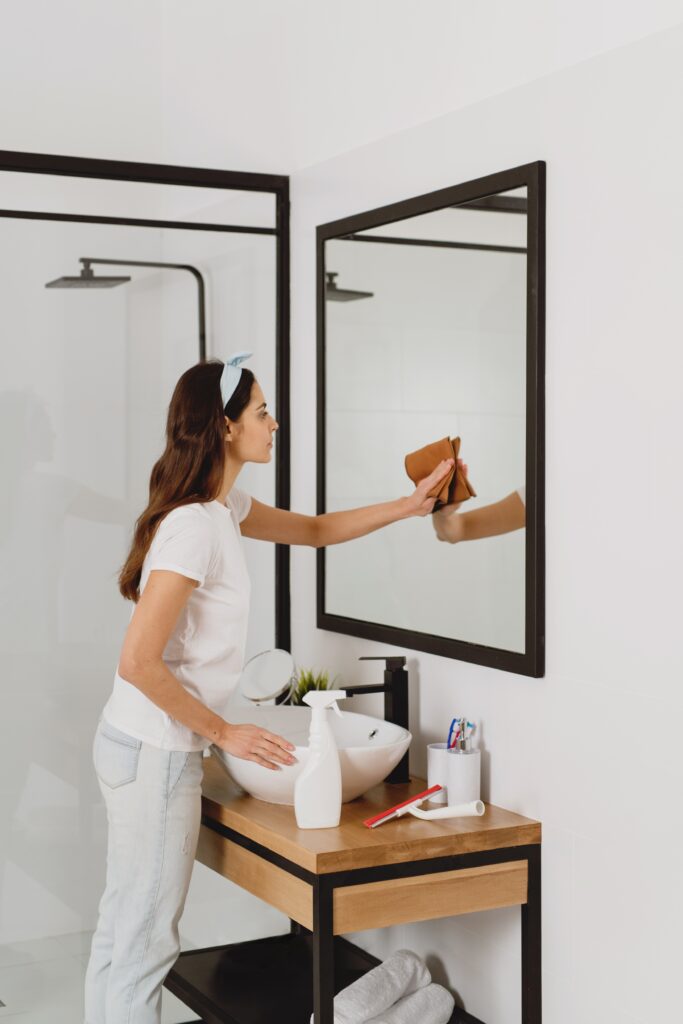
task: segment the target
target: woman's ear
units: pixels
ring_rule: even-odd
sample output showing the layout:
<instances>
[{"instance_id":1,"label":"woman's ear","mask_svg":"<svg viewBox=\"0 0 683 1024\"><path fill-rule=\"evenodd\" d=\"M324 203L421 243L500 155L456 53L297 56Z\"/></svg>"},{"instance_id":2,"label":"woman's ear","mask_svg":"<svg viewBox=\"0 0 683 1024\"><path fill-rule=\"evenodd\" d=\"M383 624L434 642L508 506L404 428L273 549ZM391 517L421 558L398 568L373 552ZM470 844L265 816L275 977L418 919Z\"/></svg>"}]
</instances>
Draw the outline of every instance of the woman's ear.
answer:
<instances>
[{"instance_id":1,"label":"woman's ear","mask_svg":"<svg viewBox=\"0 0 683 1024\"><path fill-rule=\"evenodd\" d=\"M226 440L233 441L237 439L242 435L244 427L241 422L232 421L225 415L226 432L225 436Z\"/></svg>"}]
</instances>

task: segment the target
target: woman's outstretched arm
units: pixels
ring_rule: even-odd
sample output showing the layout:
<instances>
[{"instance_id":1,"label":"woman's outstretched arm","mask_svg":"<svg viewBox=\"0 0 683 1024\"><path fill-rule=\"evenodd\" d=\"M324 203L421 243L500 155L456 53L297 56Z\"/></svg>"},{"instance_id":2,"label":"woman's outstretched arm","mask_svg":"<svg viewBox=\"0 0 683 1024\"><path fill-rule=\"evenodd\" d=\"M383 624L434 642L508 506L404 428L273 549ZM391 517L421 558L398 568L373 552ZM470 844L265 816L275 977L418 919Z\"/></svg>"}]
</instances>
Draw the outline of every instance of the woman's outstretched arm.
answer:
<instances>
[{"instance_id":1,"label":"woman's outstretched arm","mask_svg":"<svg viewBox=\"0 0 683 1024\"><path fill-rule=\"evenodd\" d=\"M240 525L241 532L246 537L292 545L306 545L314 547L324 547L360 537L396 521L414 516L425 516L432 511L436 499L427 494L452 469L453 459L443 461L428 477L421 481L410 496L354 509L309 516L271 507L253 499L250 512Z\"/></svg>"}]
</instances>

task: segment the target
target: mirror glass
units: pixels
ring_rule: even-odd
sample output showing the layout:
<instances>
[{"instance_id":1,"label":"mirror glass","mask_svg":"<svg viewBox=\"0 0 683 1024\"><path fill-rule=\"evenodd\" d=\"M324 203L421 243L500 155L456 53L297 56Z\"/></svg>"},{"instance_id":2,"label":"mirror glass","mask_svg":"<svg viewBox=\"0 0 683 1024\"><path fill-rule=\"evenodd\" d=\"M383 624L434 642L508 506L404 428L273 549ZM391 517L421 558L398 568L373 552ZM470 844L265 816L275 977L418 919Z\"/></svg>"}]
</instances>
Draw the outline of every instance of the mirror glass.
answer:
<instances>
[{"instance_id":1,"label":"mirror glass","mask_svg":"<svg viewBox=\"0 0 683 1024\"><path fill-rule=\"evenodd\" d=\"M295 662L290 652L280 649L274 649L259 653L246 662L239 683L239 688L242 695L254 702L273 700L289 691L295 672Z\"/></svg>"},{"instance_id":2,"label":"mirror glass","mask_svg":"<svg viewBox=\"0 0 683 1024\"><path fill-rule=\"evenodd\" d=\"M435 516L411 517L347 544L332 546L325 550L324 611L329 614L519 653L525 652L525 476L527 429L527 186L325 239L324 364L324 501L327 512L393 500L414 490L404 468L405 455L443 438L461 438L461 454L476 496ZM452 537L480 531L487 517L495 519L495 533L473 540L440 540L435 526L453 515Z\"/></svg>"}]
</instances>

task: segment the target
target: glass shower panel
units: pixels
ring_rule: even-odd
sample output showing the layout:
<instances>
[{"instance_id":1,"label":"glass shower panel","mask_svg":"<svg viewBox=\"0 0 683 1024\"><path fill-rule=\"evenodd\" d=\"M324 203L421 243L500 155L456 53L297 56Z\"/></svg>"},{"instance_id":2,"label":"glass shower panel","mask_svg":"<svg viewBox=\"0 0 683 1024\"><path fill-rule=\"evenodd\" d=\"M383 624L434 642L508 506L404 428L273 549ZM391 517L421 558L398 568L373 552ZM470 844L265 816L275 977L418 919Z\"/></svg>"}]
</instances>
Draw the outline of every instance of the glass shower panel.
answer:
<instances>
[{"instance_id":1,"label":"glass shower panel","mask_svg":"<svg viewBox=\"0 0 683 1024\"><path fill-rule=\"evenodd\" d=\"M146 505L150 470L163 449L166 412L175 381L198 358L197 285L187 272L141 267L101 269L131 276L131 282L111 289L46 290L45 282L79 272L81 257L195 264L205 277L207 297L207 356L223 357L240 348L255 352L250 364L275 410L275 238L271 236L5 218L0 221L0 472L0 652L5 673L0 698L0 945L93 929L104 880L106 821L90 753L97 717L108 696L132 606L118 594L117 573L128 551L135 520ZM254 594L247 657L274 644L274 547L244 540ZM237 485L272 505L275 499L275 462L246 468Z\"/></svg>"}]
</instances>

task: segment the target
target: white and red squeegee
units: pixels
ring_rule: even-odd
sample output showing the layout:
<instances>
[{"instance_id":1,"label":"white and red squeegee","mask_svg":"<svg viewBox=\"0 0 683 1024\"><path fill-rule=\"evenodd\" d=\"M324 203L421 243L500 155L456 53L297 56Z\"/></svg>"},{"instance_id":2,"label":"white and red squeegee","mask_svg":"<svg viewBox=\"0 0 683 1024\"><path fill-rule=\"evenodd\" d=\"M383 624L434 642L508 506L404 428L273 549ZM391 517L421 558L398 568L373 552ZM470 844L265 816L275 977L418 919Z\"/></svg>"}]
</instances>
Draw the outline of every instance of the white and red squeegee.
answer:
<instances>
[{"instance_id":1,"label":"white and red squeegee","mask_svg":"<svg viewBox=\"0 0 683 1024\"><path fill-rule=\"evenodd\" d=\"M424 811L419 808L420 804L445 788L440 785L435 785L403 802L394 806L375 816L365 820L363 824L369 828L374 828L396 818L408 813L424 820L430 820L469 816L480 816L484 814L485 807L482 801L478 800L463 804L450 806L446 805L429 811Z\"/></svg>"}]
</instances>

